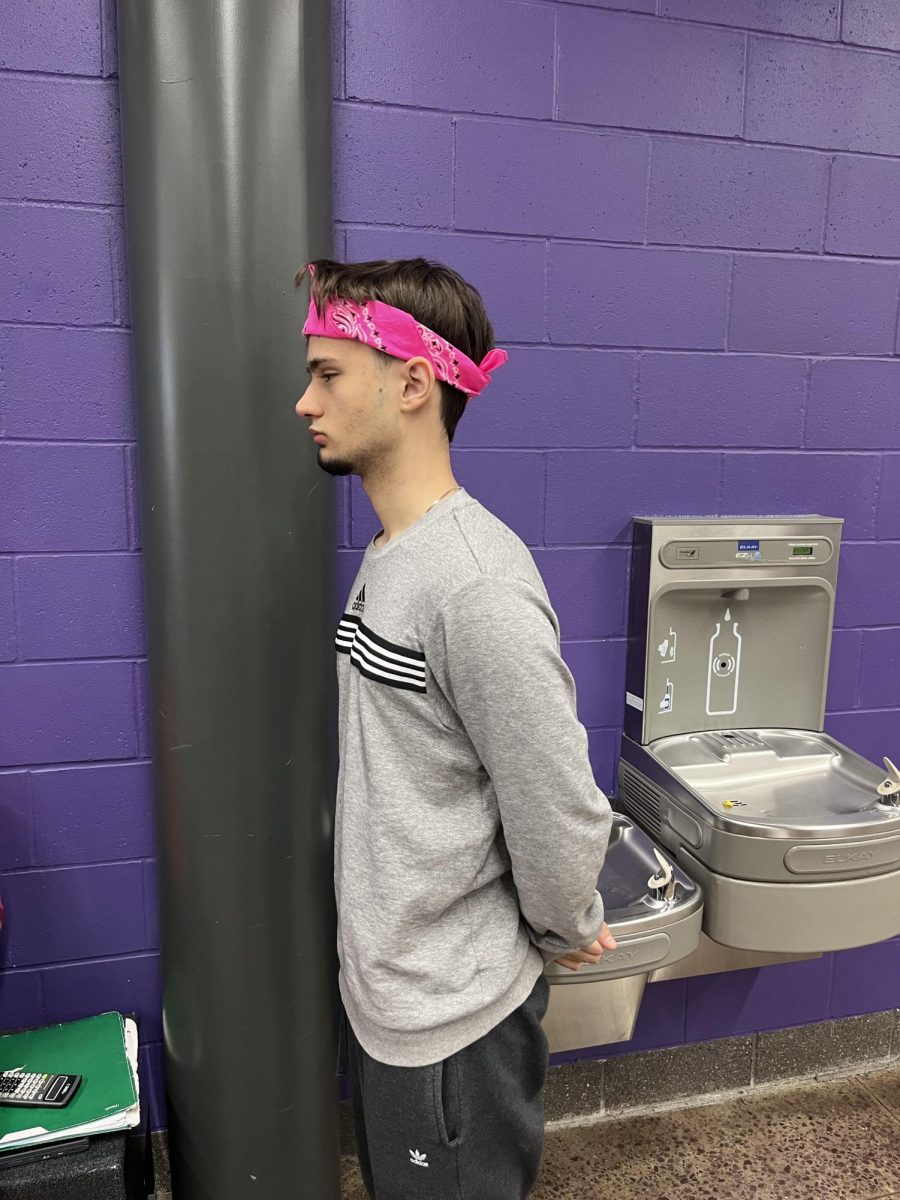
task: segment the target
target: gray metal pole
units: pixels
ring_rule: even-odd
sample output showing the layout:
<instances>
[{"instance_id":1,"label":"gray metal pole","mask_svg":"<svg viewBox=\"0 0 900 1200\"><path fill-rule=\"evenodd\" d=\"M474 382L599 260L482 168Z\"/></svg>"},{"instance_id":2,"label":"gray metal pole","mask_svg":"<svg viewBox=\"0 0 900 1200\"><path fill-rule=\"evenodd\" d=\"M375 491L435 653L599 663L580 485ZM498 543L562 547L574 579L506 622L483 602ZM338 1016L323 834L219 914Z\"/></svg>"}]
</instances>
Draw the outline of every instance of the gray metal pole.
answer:
<instances>
[{"instance_id":1,"label":"gray metal pole","mask_svg":"<svg viewBox=\"0 0 900 1200\"><path fill-rule=\"evenodd\" d=\"M334 1198L339 1194L335 1064L336 971L331 849L334 785L333 482L321 472L293 406L305 385L304 300L293 291L293 272L308 258L331 254L330 37L328 0L119 0L119 44L128 267L131 299L160 876L169 1142L175 1200Z\"/></svg>"}]
</instances>

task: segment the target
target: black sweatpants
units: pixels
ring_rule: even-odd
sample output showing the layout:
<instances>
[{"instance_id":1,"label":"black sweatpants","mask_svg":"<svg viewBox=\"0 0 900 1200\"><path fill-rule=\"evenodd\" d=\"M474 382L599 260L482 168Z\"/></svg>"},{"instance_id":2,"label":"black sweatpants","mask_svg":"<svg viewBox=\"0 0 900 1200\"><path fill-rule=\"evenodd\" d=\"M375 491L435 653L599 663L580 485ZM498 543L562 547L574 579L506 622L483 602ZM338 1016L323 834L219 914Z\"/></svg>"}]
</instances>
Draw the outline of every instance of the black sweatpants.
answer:
<instances>
[{"instance_id":1,"label":"black sweatpants","mask_svg":"<svg viewBox=\"0 0 900 1200\"><path fill-rule=\"evenodd\" d=\"M524 1200L537 1178L544 1140L543 1086L548 1065L548 1041L540 1024L549 1004L549 984L542 973L527 1000L485 1035L442 1061L417 1068L385 1065L365 1053L346 1019L348 1062L359 1163L368 1194L376 1200Z\"/></svg>"}]
</instances>

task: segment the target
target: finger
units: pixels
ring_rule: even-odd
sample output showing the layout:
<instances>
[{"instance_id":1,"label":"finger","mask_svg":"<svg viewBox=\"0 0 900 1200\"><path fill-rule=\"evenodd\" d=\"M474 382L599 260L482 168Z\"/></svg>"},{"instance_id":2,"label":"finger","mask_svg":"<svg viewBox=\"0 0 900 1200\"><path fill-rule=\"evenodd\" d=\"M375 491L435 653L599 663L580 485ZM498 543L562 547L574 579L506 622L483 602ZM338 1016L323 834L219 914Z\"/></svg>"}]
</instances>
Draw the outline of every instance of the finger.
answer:
<instances>
[{"instance_id":1,"label":"finger","mask_svg":"<svg viewBox=\"0 0 900 1200\"><path fill-rule=\"evenodd\" d=\"M587 951L579 950L566 957L577 962L581 965L594 965L599 961L602 956L602 951L595 954L588 953Z\"/></svg>"},{"instance_id":2,"label":"finger","mask_svg":"<svg viewBox=\"0 0 900 1200\"><path fill-rule=\"evenodd\" d=\"M595 963L599 961L603 953L603 949L601 948L595 951L585 950L579 951L577 956L583 963Z\"/></svg>"}]
</instances>

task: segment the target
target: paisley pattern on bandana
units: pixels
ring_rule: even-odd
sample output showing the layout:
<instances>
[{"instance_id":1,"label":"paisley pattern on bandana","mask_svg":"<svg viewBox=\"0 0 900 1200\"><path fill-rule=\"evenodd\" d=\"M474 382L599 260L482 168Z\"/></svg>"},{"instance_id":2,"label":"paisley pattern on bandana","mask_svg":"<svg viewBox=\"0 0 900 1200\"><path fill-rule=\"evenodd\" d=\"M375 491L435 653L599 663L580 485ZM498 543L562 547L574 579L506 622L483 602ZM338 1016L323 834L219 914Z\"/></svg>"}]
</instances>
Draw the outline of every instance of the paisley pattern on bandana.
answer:
<instances>
[{"instance_id":1,"label":"paisley pattern on bandana","mask_svg":"<svg viewBox=\"0 0 900 1200\"><path fill-rule=\"evenodd\" d=\"M331 320L342 336L372 345L381 350L384 350L384 342L370 314L367 303L360 305L350 300L338 300L331 304L329 312Z\"/></svg>"},{"instance_id":2,"label":"paisley pattern on bandana","mask_svg":"<svg viewBox=\"0 0 900 1200\"><path fill-rule=\"evenodd\" d=\"M327 303L320 315L311 296L308 312L302 334L349 338L374 347L386 354L406 360L422 353L432 362L436 378L456 388L468 397L478 395L492 378L489 372L507 361L507 352L500 348L490 349L478 365L442 337L414 318L412 314L377 300L358 303L348 299L337 298Z\"/></svg>"},{"instance_id":3,"label":"paisley pattern on bandana","mask_svg":"<svg viewBox=\"0 0 900 1200\"><path fill-rule=\"evenodd\" d=\"M373 321L369 311L368 303L362 304L362 312L371 333L374 345L379 349L384 350L384 343Z\"/></svg>"},{"instance_id":4,"label":"paisley pattern on bandana","mask_svg":"<svg viewBox=\"0 0 900 1200\"><path fill-rule=\"evenodd\" d=\"M358 309L352 302L339 301L331 304L330 315L335 326L345 337L364 341L368 340L360 329Z\"/></svg>"},{"instance_id":5,"label":"paisley pattern on bandana","mask_svg":"<svg viewBox=\"0 0 900 1200\"><path fill-rule=\"evenodd\" d=\"M447 341L420 323L416 323L416 328L421 337L428 356L432 362L437 377L453 386L459 387L460 377L459 363L454 349Z\"/></svg>"}]
</instances>

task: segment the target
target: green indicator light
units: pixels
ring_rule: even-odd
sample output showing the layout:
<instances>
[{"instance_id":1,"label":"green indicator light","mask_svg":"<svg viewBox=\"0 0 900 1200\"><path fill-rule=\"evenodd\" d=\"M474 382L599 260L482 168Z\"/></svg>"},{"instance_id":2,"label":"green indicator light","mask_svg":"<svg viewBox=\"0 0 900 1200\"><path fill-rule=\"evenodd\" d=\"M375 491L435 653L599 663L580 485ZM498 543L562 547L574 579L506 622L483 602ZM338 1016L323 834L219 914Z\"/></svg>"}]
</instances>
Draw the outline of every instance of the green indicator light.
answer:
<instances>
[{"instance_id":1,"label":"green indicator light","mask_svg":"<svg viewBox=\"0 0 900 1200\"><path fill-rule=\"evenodd\" d=\"M793 546L791 551L793 556L811 556L814 552L813 546Z\"/></svg>"}]
</instances>

